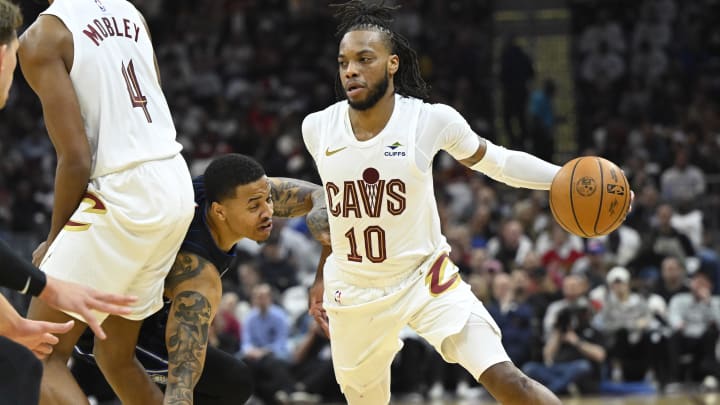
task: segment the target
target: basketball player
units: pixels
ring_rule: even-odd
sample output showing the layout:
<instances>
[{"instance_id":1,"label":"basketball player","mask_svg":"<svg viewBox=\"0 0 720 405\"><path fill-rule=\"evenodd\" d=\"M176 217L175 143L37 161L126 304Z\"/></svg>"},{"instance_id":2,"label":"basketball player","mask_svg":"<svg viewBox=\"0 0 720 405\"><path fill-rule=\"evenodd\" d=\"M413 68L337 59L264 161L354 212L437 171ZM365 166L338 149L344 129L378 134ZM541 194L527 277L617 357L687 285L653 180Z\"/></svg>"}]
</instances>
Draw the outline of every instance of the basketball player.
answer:
<instances>
[{"instance_id":1,"label":"basketball player","mask_svg":"<svg viewBox=\"0 0 720 405\"><path fill-rule=\"evenodd\" d=\"M306 117L302 127L305 144L316 163L327 196L332 252L311 291L311 313L323 323L322 301L329 319L333 363L338 383L350 405L388 405L390 398L390 364L402 345L398 333L407 324L428 341L448 362L461 364L502 404L560 404L558 398L543 386L527 377L511 362L502 345L498 326L458 273L458 269L448 258L449 246L440 231L439 217L433 190L432 159L439 150L445 150L464 165L514 187L547 190L559 167L522 152L507 150L477 136L460 114L447 105L423 103L428 90L420 75L417 57L405 39L390 29L392 8L353 0L338 6L340 44L338 56L339 79L347 99Z\"/></svg>"},{"instance_id":2,"label":"basketball player","mask_svg":"<svg viewBox=\"0 0 720 405\"><path fill-rule=\"evenodd\" d=\"M238 154L228 154L213 160L202 176L195 179L193 183L196 204L195 215L171 271L166 280L166 295L173 303L146 320L141 330L137 350L138 357L154 380L166 385L165 404L191 404L194 395L195 402L205 404L243 404L253 392L253 384L249 369L242 361L218 349L208 346L208 330L214 318L221 299L221 278L233 257L235 244L245 237L262 243L270 236L273 215L284 217L307 215L306 221L311 232L322 242L327 243L327 215L322 187L300 180L285 178L267 178L261 165L251 158ZM92 343L85 340L75 349L76 357L91 361Z\"/></svg>"},{"instance_id":3,"label":"basketball player","mask_svg":"<svg viewBox=\"0 0 720 405\"><path fill-rule=\"evenodd\" d=\"M46 125L57 154L57 162L52 219L47 240L36 249L33 259L50 276L91 286L103 292L129 294L138 297L129 314L120 317L101 312L94 314L107 333L107 339L96 341L95 353L100 369L117 371L128 385L123 385L116 379L108 378L124 404L147 404L159 398L156 388L133 355L142 320L161 308L164 279L170 269L193 216L193 193L190 175L175 138L174 125L160 85L151 41L143 18L132 4L124 0L54 0L20 38L19 61L26 79L41 101ZM33 298L28 315L31 319L64 322L73 318L78 320L72 330L61 336L52 354L46 359L41 392L41 404L87 404L87 399L66 367L74 345L86 326L87 319L73 312L63 313Z\"/></svg>"}]
</instances>

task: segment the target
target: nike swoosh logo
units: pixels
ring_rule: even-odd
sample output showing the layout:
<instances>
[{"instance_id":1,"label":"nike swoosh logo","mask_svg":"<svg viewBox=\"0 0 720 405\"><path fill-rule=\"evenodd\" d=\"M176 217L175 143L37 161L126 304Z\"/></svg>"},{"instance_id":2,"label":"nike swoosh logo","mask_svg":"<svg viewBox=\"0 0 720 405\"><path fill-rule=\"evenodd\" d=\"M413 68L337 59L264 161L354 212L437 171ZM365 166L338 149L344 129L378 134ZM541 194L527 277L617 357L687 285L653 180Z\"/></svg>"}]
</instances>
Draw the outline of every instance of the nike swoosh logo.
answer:
<instances>
[{"instance_id":1,"label":"nike swoosh logo","mask_svg":"<svg viewBox=\"0 0 720 405\"><path fill-rule=\"evenodd\" d=\"M332 151L328 148L326 149L325 154L327 156L331 156L347 148L347 146Z\"/></svg>"}]
</instances>

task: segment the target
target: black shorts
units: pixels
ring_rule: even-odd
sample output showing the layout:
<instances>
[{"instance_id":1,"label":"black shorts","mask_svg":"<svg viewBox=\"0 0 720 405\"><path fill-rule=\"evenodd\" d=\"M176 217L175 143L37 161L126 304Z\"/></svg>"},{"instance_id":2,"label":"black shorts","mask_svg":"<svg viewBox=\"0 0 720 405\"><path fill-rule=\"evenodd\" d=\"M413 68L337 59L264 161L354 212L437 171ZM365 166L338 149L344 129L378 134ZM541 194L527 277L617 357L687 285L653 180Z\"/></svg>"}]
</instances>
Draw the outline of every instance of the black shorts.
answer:
<instances>
[{"instance_id":1,"label":"black shorts","mask_svg":"<svg viewBox=\"0 0 720 405\"><path fill-rule=\"evenodd\" d=\"M225 352L213 347L208 347L204 368L202 374L194 391L194 404L199 405L234 405L243 404L248 400L254 389L254 384L250 370L242 361ZM88 395L92 395L101 400L111 400L114 396L112 390L103 377L98 367L85 356L78 356L76 351L74 356L76 361L72 364L72 371L83 391ZM161 370L148 370L148 374L164 389L164 383L167 379L167 369Z\"/></svg>"},{"instance_id":2,"label":"black shorts","mask_svg":"<svg viewBox=\"0 0 720 405\"><path fill-rule=\"evenodd\" d=\"M29 349L4 337L0 337L0 405L34 405L38 404L42 374L42 364Z\"/></svg>"}]
</instances>

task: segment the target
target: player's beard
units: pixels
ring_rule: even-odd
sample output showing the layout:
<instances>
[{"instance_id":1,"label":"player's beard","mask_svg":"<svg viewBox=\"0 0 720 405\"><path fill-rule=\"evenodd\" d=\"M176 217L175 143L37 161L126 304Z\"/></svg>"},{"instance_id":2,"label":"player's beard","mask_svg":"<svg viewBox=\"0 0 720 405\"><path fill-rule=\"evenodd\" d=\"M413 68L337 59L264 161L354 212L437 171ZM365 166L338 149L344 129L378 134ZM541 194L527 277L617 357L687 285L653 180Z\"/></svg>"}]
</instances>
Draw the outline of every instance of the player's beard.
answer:
<instances>
[{"instance_id":1,"label":"player's beard","mask_svg":"<svg viewBox=\"0 0 720 405\"><path fill-rule=\"evenodd\" d=\"M371 108L376 105L379 100L385 95L389 86L389 76L387 66L384 77L374 88L368 88L368 93L367 97L363 100L354 102L348 99L348 103L353 109L362 111L367 110Z\"/></svg>"}]
</instances>

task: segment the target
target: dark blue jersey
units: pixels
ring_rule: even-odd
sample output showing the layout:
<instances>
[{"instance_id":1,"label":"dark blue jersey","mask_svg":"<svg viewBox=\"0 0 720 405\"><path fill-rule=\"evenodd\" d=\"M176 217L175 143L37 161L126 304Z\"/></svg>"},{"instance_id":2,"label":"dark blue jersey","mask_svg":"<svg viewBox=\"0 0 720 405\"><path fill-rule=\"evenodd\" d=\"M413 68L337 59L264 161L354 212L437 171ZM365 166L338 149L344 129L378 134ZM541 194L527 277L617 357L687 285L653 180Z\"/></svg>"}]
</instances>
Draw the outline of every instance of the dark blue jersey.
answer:
<instances>
[{"instance_id":1,"label":"dark blue jersey","mask_svg":"<svg viewBox=\"0 0 720 405\"><path fill-rule=\"evenodd\" d=\"M206 199L203 176L193 179L196 206L194 217L179 251L195 254L211 262L222 276L235 256L234 247L226 252L220 249L215 243L207 224L206 215L208 204ZM156 382L164 383L166 381L168 356L165 341L165 331L171 302L166 301L162 309L144 320L139 336L136 353L138 359ZM89 328L76 345L74 357L95 363L92 351L94 337Z\"/></svg>"}]
</instances>

